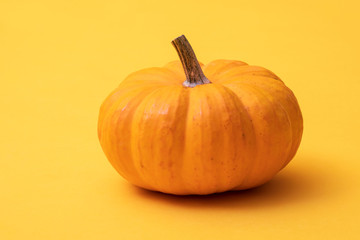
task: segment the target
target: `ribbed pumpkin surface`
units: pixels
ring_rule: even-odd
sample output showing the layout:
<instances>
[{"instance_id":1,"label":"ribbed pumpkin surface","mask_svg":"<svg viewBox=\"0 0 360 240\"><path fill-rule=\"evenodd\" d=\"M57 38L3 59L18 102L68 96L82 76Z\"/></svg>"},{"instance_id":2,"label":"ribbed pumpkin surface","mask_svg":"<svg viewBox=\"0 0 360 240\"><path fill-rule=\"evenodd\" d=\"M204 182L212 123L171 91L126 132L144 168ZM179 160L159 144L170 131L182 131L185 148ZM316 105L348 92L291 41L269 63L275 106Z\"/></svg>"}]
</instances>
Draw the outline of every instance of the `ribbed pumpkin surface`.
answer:
<instances>
[{"instance_id":1,"label":"ribbed pumpkin surface","mask_svg":"<svg viewBox=\"0 0 360 240\"><path fill-rule=\"evenodd\" d=\"M182 85L186 78L180 61L171 62L162 68L149 68L131 74L111 93L101 106L98 125L98 134L103 151L116 170L131 183L144 188L174 194L207 194L224 191L245 189L260 185L268 181L292 159L296 152L301 140L303 125L301 111L294 95L275 74L261 67L250 66L240 61L218 60L202 66L204 74L212 83L189 88Z\"/></svg>"}]
</instances>

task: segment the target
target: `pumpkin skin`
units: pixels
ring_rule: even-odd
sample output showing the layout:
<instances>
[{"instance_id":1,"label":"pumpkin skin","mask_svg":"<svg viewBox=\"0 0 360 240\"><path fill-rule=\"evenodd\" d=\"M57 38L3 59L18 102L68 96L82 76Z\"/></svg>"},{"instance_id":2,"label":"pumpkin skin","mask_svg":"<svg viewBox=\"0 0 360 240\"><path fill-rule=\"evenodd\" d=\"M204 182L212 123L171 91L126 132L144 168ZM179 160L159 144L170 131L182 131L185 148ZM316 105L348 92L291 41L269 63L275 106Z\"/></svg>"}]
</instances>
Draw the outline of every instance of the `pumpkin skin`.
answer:
<instances>
[{"instance_id":1,"label":"pumpkin skin","mask_svg":"<svg viewBox=\"0 0 360 240\"><path fill-rule=\"evenodd\" d=\"M217 60L201 66L204 74L212 83L188 87L183 86L185 75L180 61L171 62L161 68L152 68L141 70L130 75L108 96L101 106L98 123L98 135L103 151L114 168L126 179L133 184L146 189L179 195L198 194L202 195L233 190L247 189L261 185L273 178L294 156L300 144L303 128L302 115L297 101L292 91L272 72L262 67L250 66L243 62L230 60Z\"/></svg>"}]
</instances>

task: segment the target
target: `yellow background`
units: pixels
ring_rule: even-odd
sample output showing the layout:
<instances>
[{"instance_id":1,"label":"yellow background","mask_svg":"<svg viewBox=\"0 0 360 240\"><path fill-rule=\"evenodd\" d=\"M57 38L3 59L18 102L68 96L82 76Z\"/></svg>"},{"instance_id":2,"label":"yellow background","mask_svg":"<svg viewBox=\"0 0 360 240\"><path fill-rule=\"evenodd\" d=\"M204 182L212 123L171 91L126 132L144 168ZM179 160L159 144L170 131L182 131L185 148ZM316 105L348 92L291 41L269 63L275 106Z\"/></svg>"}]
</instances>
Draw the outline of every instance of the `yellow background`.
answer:
<instances>
[{"instance_id":1,"label":"yellow background","mask_svg":"<svg viewBox=\"0 0 360 240\"><path fill-rule=\"evenodd\" d=\"M259 1L200 1L186 0L182 1L106 0L89 1L71 0L62 1L16 0L0 0L0 238L5 240L18 239L77 239L288 239L360 239L360 189L359 119L360 113L360 33L359 2L354 0L332 1ZM143 191L131 186L117 174L107 161L97 140L96 131L98 110L102 101L119 83L129 73L142 68L161 65L178 58L170 41L181 34L185 34L194 48L199 59L204 63L221 58L242 60L250 64L264 66L279 75L297 96L304 115L304 134L302 144L295 158L273 181L255 190L202 197L178 197Z\"/></svg>"}]
</instances>

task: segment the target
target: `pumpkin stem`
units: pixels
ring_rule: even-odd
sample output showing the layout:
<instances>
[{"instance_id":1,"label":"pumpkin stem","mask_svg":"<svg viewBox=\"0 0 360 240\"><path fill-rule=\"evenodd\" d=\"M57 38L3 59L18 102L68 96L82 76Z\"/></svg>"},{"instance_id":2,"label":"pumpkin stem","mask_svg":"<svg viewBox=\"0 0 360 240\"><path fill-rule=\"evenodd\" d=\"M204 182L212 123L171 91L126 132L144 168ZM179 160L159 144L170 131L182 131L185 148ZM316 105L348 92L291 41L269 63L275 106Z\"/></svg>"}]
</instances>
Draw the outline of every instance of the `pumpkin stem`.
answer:
<instances>
[{"instance_id":1,"label":"pumpkin stem","mask_svg":"<svg viewBox=\"0 0 360 240\"><path fill-rule=\"evenodd\" d=\"M186 80L183 82L183 86L188 87L194 87L198 85L206 84L211 83L204 74L199 63L193 50L190 44L184 35L181 35L181 36L175 39L171 42L172 44L175 48L178 54L182 64L186 76Z\"/></svg>"}]
</instances>

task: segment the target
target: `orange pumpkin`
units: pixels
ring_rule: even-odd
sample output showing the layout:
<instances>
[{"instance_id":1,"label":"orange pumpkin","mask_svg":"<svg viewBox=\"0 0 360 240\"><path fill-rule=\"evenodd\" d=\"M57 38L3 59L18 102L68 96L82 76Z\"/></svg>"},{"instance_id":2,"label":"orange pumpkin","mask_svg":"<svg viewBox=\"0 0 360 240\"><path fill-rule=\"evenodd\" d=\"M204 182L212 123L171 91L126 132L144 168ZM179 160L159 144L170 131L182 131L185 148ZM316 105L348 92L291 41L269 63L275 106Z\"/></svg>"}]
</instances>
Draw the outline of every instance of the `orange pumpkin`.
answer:
<instances>
[{"instance_id":1,"label":"orange pumpkin","mask_svg":"<svg viewBox=\"0 0 360 240\"><path fill-rule=\"evenodd\" d=\"M145 69L131 74L108 96L101 106L98 124L98 136L105 155L116 170L126 179L135 185L143 188L177 195L196 194L208 194L233 190L241 190L258 186L268 181L293 158L300 144L303 128L302 115L297 101L292 91L272 72L262 67L248 65L242 61L224 60L215 60L206 65L199 64L190 45L183 35L172 42L179 54L181 61L170 62L163 67Z\"/></svg>"}]
</instances>

